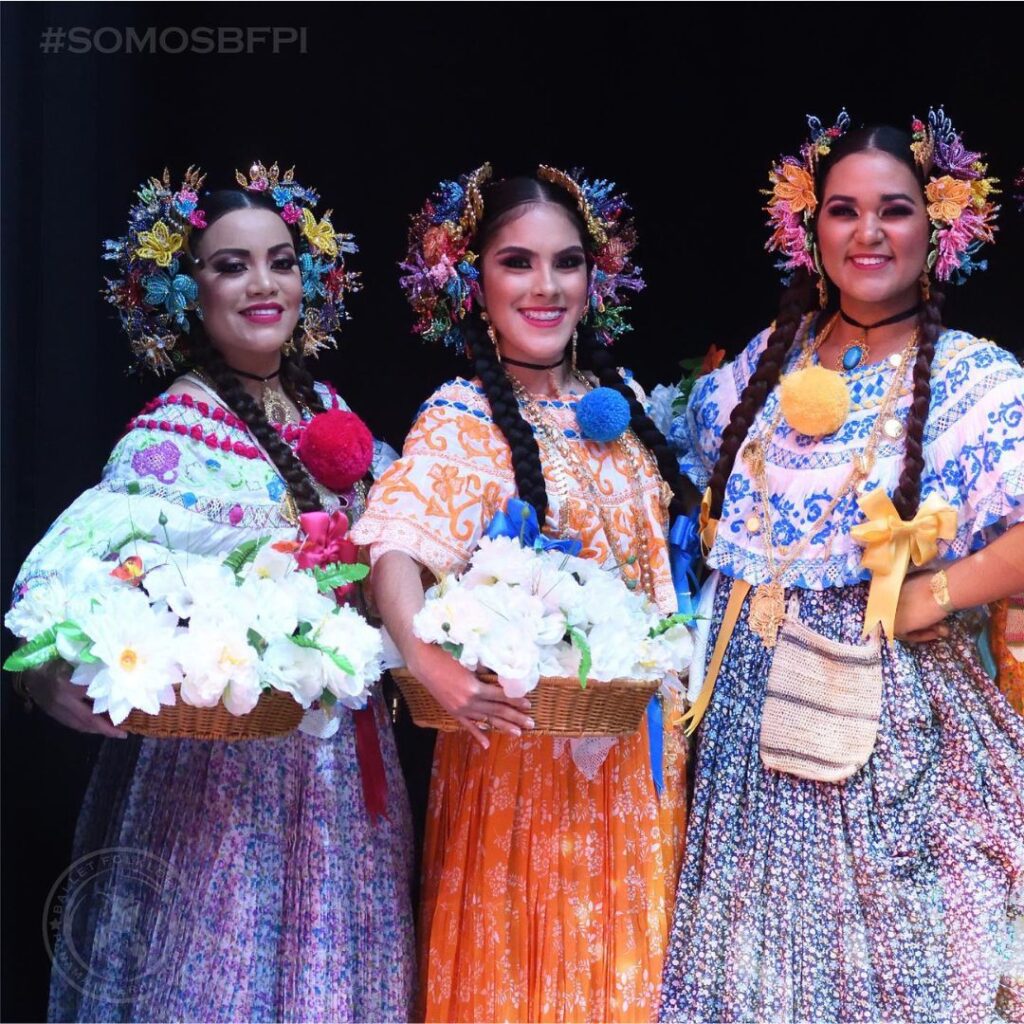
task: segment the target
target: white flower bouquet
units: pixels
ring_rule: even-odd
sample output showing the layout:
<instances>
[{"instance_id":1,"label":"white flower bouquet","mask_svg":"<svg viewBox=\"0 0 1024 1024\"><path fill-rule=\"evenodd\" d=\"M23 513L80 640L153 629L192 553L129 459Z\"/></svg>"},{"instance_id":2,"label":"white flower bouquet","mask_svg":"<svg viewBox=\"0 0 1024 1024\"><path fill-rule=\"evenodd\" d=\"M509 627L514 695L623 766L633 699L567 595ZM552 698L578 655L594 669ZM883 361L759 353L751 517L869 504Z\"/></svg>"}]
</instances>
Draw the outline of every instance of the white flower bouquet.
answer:
<instances>
[{"instance_id":1,"label":"white flower bouquet","mask_svg":"<svg viewBox=\"0 0 1024 1024\"><path fill-rule=\"evenodd\" d=\"M365 565L324 562L325 551L340 551L340 545L317 545L315 555L300 541L270 542L269 537L243 543L223 559L182 552L154 542L150 534L136 532L105 559L86 557L64 574L41 580L29 587L4 618L7 628L27 642L5 661L4 669L23 672L60 657L73 666L72 681L86 688L96 714L106 713L117 726L137 711L154 716L180 702L195 708L223 708L232 716L250 715L263 694L285 694L295 708L291 728L314 703L329 714L336 705L360 709L382 670L382 636L354 608L337 604L335 591L366 577Z\"/></svg>"},{"instance_id":2,"label":"white flower bouquet","mask_svg":"<svg viewBox=\"0 0 1024 1024\"><path fill-rule=\"evenodd\" d=\"M427 591L424 607L414 616L413 631L421 640L442 646L468 670L493 673L508 696L519 697L532 693L544 680L579 680L574 689L585 692L590 685L623 681L646 684L647 700L664 680L671 686L678 674L687 671L692 653L691 615L663 616L647 596L630 589L617 574L568 552L564 540L557 549L536 530L531 508L516 500L502 518L505 525L522 517L525 528L517 533L488 531L462 574L445 577Z\"/></svg>"}]
</instances>

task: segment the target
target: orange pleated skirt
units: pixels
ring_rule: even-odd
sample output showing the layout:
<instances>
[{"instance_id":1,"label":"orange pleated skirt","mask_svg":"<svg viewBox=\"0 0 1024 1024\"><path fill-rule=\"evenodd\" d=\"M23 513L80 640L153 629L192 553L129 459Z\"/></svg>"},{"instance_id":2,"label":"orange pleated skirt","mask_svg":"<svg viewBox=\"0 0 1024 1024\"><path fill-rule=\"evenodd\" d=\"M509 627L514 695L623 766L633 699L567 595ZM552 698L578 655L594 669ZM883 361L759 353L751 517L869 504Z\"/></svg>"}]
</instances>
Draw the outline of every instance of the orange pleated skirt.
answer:
<instances>
[{"instance_id":1,"label":"orange pleated skirt","mask_svg":"<svg viewBox=\"0 0 1024 1024\"><path fill-rule=\"evenodd\" d=\"M575 765L568 741L545 737L513 738L494 733L489 751L481 750L465 732L439 735L435 754L424 854L424 879L421 918L421 1013L426 1021L654 1021L657 1017L662 967L685 836L685 740L671 726L665 731L664 789L659 799L653 786L646 725L639 734L618 741L590 780Z\"/></svg>"}]
</instances>

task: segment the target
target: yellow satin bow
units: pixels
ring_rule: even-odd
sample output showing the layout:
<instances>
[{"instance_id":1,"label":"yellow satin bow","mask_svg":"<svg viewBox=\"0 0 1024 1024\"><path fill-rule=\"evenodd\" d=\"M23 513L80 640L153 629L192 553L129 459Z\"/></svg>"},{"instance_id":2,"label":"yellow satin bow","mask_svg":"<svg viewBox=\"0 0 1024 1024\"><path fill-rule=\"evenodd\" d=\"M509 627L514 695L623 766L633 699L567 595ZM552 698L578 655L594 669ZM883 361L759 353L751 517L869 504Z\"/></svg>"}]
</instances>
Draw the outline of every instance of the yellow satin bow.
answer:
<instances>
[{"instance_id":1,"label":"yellow satin bow","mask_svg":"<svg viewBox=\"0 0 1024 1024\"><path fill-rule=\"evenodd\" d=\"M320 252L333 258L337 257L339 251L333 227L326 215L318 225L315 217L308 208L302 208L302 218L301 233L309 242L312 247Z\"/></svg>"},{"instance_id":2,"label":"yellow satin bow","mask_svg":"<svg viewBox=\"0 0 1024 1024\"><path fill-rule=\"evenodd\" d=\"M919 566L928 563L937 556L939 538L950 542L956 536L957 512L936 494L930 495L910 522L901 519L890 497L881 490L877 489L862 496L857 502L869 521L851 528L851 537L865 547L861 565L871 571L872 575L864 623L864 635L868 636L879 621L889 638L893 637L894 623L900 592L910 561Z\"/></svg>"}]
</instances>

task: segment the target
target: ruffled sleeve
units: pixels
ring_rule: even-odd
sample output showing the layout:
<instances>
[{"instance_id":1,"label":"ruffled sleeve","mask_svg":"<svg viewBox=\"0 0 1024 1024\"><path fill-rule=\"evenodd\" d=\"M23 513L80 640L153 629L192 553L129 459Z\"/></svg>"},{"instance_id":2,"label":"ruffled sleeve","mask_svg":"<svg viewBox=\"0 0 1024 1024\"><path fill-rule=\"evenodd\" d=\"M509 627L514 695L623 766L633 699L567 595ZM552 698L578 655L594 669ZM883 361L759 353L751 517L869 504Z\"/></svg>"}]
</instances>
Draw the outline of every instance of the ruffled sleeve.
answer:
<instances>
[{"instance_id":1,"label":"ruffled sleeve","mask_svg":"<svg viewBox=\"0 0 1024 1024\"><path fill-rule=\"evenodd\" d=\"M406 439L401 457L385 471L369 493L367 510L350 534L355 543L368 547L374 563L387 551L401 550L438 575L464 567L478 543L485 524L516 490L509 448L491 419L485 400L473 383L458 379L440 388L423 406Z\"/></svg>"},{"instance_id":2,"label":"ruffled sleeve","mask_svg":"<svg viewBox=\"0 0 1024 1024\"><path fill-rule=\"evenodd\" d=\"M684 412L675 417L667 435L670 444L675 448L681 471L703 492L718 455L723 431L743 389L752 374L770 333L770 327L756 335L735 360L701 377L695 382Z\"/></svg>"},{"instance_id":3,"label":"ruffled sleeve","mask_svg":"<svg viewBox=\"0 0 1024 1024\"><path fill-rule=\"evenodd\" d=\"M955 540L942 549L945 557L958 558L984 545L993 534L1024 520L1024 370L1011 354L990 341L949 330L940 339L933 362L931 406L923 440L926 467L922 477L922 498L935 492L958 510L958 531Z\"/></svg>"},{"instance_id":4,"label":"ruffled sleeve","mask_svg":"<svg viewBox=\"0 0 1024 1024\"><path fill-rule=\"evenodd\" d=\"M294 533L280 509L285 485L256 449L246 430L229 415L196 402L186 402L179 396L161 396L135 417L114 450L97 485L86 491L59 517L26 559L15 586L16 599L38 580L64 571L84 556L103 557L120 549L131 537L148 537L179 550L203 554L225 553L251 537Z\"/></svg>"}]
</instances>

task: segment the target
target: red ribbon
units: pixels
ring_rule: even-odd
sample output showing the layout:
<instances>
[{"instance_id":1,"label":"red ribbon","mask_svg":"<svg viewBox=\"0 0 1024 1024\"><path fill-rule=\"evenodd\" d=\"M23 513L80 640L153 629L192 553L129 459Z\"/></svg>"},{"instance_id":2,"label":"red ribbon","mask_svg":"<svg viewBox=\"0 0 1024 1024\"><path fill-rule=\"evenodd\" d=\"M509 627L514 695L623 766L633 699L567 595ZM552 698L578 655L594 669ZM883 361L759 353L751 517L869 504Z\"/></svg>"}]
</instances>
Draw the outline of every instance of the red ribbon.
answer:
<instances>
[{"instance_id":1,"label":"red ribbon","mask_svg":"<svg viewBox=\"0 0 1024 1024\"><path fill-rule=\"evenodd\" d=\"M320 511L300 515L300 526L305 538L294 554L299 567L303 569L337 563L356 563L358 556L358 546L346 538L350 522L343 510L330 514ZM366 708L352 711L355 730L355 745L361 780L365 808L372 821L387 816L387 783L373 707L369 704ZM355 591L356 584L347 584L333 590L339 604L344 603Z\"/></svg>"}]
</instances>

